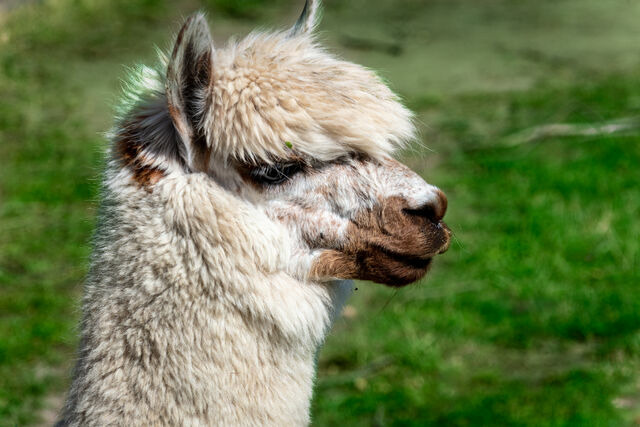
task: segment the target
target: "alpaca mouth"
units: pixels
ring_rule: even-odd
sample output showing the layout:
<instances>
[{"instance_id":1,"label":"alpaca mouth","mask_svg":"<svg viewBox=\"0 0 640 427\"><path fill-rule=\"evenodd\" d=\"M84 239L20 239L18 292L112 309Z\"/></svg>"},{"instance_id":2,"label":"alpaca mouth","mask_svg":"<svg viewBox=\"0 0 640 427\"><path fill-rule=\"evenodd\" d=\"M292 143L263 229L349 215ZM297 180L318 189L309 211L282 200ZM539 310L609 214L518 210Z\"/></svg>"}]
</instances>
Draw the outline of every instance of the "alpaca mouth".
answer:
<instances>
[{"instance_id":1,"label":"alpaca mouth","mask_svg":"<svg viewBox=\"0 0 640 427\"><path fill-rule=\"evenodd\" d=\"M396 259L401 260L410 265L418 267L425 262L440 254L444 253L449 249L451 237L451 232L448 226L441 221L437 223L430 223L420 230L416 230L414 235L409 238L405 236L399 236L398 241L391 244L385 249L384 246L380 249L388 253L395 254ZM417 238L413 236L420 236Z\"/></svg>"},{"instance_id":2,"label":"alpaca mouth","mask_svg":"<svg viewBox=\"0 0 640 427\"><path fill-rule=\"evenodd\" d=\"M394 287L402 287L422 279L431 267L434 257L447 251L450 245L451 231L443 221L434 221L421 217L408 217L411 221L403 221L407 216L400 216L397 221L381 221L382 217L369 213L367 217L359 221L353 221L349 227L345 244L327 248L323 254L315 260L310 272L311 278L330 278L366 280Z\"/></svg>"},{"instance_id":3,"label":"alpaca mouth","mask_svg":"<svg viewBox=\"0 0 640 427\"><path fill-rule=\"evenodd\" d=\"M431 229L432 244L435 244L426 253L419 255L412 253L405 253L398 251L384 251L389 260L392 260L391 265L395 264L394 268L388 270L393 273L387 276L386 280L381 280L378 282L395 287L403 287L421 279L427 274L433 262L434 257L447 251L450 244L451 231L444 222L439 222L438 224L434 224Z\"/></svg>"},{"instance_id":4,"label":"alpaca mouth","mask_svg":"<svg viewBox=\"0 0 640 427\"><path fill-rule=\"evenodd\" d=\"M418 270L428 268L436 254L432 253L418 256L413 253L409 253L381 248L377 248L381 252L381 256L387 257L389 260L406 267Z\"/></svg>"},{"instance_id":5,"label":"alpaca mouth","mask_svg":"<svg viewBox=\"0 0 640 427\"><path fill-rule=\"evenodd\" d=\"M402 287L410 284L422 279L431 267L435 254L433 253L427 256L419 255L395 249L391 249L378 246L371 246L366 251L360 252L355 256L355 262L357 266L357 272L354 276L354 278L371 281L393 287Z\"/></svg>"},{"instance_id":6,"label":"alpaca mouth","mask_svg":"<svg viewBox=\"0 0 640 427\"><path fill-rule=\"evenodd\" d=\"M384 233L370 233L371 230L364 230L365 237L356 248L347 248L346 252L354 254L358 272L354 278L368 280L394 287L402 287L415 282L423 278L431 267L433 259L436 255L443 253L449 248L451 232L444 222L430 223L413 228L413 233L406 228L401 231L397 229L394 238Z\"/></svg>"},{"instance_id":7,"label":"alpaca mouth","mask_svg":"<svg viewBox=\"0 0 640 427\"><path fill-rule=\"evenodd\" d=\"M391 261L386 264L392 268L387 269L386 273L375 278L367 278L370 280L392 287L403 287L411 284L421 279L427 274L433 262L433 256L425 257L406 256L405 254L397 253L388 253L387 251L386 256Z\"/></svg>"},{"instance_id":8,"label":"alpaca mouth","mask_svg":"<svg viewBox=\"0 0 640 427\"><path fill-rule=\"evenodd\" d=\"M405 263L411 267L412 267L419 270L422 269L426 269L430 266L433 259L432 257L427 257L429 258L409 258L405 259Z\"/></svg>"}]
</instances>

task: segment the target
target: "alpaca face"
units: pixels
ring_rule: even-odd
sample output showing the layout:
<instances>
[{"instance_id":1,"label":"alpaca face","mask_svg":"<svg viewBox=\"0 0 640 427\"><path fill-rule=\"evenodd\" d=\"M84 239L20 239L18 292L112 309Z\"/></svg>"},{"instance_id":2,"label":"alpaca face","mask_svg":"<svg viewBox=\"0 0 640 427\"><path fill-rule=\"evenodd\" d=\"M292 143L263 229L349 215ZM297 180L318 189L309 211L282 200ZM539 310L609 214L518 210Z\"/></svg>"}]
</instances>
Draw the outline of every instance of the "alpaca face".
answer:
<instances>
[{"instance_id":1,"label":"alpaca face","mask_svg":"<svg viewBox=\"0 0 640 427\"><path fill-rule=\"evenodd\" d=\"M443 192L427 183L405 166L391 159L377 160L360 155L350 155L329 163L315 164L311 161L263 166L243 174L247 182L254 185L262 196L261 204L271 218L285 224L296 241L298 268L312 280L345 279L364 279L395 286L405 285L421 278L426 272L433 256L447 250L451 233L441 220L445 212L447 202Z\"/></svg>"},{"instance_id":2,"label":"alpaca face","mask_svg":"<svg viewBox=\"0 0 640 427\"><path fill-rule=\"evenodd\" d=\"M157 98L159 107L143 109L122 123L116 146L123 163L133 171L133 179L148 189L173 170L190 173L203 173L241 203L247 203L268 216L278 228L284 226L294 251L287 267L291 275L305 280L364 279L395 286L411 283L425 274L433 257L449 248L450 231L442 221L447 203L443 193L391 157L393 150L415 136L410 114L377 75L362 67L333 57L317 45L312 34L316 7L313 1L292 30L268 34L256 33L220 49L214 48L207 23L201 15L194 15L183 25L167 65L165 87Z\"/></svg>"}]
</instances>

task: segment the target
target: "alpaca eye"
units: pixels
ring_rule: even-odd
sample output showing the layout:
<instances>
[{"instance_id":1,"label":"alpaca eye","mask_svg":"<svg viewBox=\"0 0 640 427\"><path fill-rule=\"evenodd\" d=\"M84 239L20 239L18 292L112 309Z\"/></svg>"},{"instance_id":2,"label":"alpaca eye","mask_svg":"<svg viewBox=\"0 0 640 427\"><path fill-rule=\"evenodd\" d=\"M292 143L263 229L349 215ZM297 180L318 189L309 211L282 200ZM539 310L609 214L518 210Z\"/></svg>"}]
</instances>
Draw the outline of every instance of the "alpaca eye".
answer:
<instances>
[{"instance_id":1,"label":"alpaca eye","mask_svg":"<svg viewBox=\"0 0 640 427\"><path fill-rule=\"evenodd\" d=\"M291 177L302 169L301 165L297 163L284 164L276 163L277 164L261 166L255 169L250 172L251 177L258 182L272 185L279 184L291 178Z\"/></svg>"}]
</instances>

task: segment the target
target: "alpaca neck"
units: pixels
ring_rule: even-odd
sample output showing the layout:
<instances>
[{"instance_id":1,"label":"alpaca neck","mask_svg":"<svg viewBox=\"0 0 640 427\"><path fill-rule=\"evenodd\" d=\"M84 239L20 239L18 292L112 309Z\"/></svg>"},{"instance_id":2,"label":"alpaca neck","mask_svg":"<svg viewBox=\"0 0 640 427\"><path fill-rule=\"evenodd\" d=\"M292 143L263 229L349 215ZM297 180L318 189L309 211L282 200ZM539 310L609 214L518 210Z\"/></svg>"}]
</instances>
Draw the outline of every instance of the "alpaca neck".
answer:
<instances>
[{"instance_id":1,"label":"alpaca neck","mask_svg":"<svg viewBox=\"0 0 640 427\"><path fill-rule=\"evenodd\" d=\"M108 171L107 187L83 304L84 314L78 364L63 419L68 424L125 424L134 420L143 420L150 424L269 425L303 425L308 423L316 353L335 314L350 291L350 282L320 283L301 282L282 271L287 259L285 235L264 226L262 218L232 208L223 194L209 185L207 177L200 174L164 178L151 192L113 187L114 183L123 182L122 170ZM249 246L245 243L257 235L263 236Z\"/></svg>"}]
</instances>

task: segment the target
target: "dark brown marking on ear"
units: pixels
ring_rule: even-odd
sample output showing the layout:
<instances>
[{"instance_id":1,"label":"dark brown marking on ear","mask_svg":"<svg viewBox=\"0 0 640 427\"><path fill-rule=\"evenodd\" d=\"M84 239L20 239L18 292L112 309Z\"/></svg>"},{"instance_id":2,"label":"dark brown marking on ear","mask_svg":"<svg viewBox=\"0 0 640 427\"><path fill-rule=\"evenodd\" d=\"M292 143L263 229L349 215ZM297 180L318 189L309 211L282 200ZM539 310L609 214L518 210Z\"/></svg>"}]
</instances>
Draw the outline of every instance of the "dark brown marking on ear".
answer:
<instances>
[{"instance_id":1,"label":"dark brown marking on ear","mask_svg":"<svg viewBox=\"0 0 640 427\"><path fill-rule=\"evenodd\" d=\"M171 102L167 101L167 106L169 114L176 129L180 134L183 134L186 130L182 128L182 122L180 119L180 114L178 110Z\"/></svg>"},{"instance_id":2,"label":"dark brown marking on ear","mask_svg":"<svg viewBox=\"0 0 640 427\"><path fill-rule=\"evenodd\" d=\"M186 117L189 121L194 132L200 129L201 110L200 112L197 107L199 98L197 94L198 89L202 89L208 85L209 70L202 66L206 61L210 61L210 52L208 51L198 58L194 58L196 52L192 43L188 43L185 49L183 63L184 72L181 90L184 103Z\"/></svg>"},{"instance_id":3,"label":"dark brown marking on ear","mask_svg":"<svg viewBox=\"0 0 640 427\"><path fill-rule=\"evenodd\" d=\"M196 14L188 18L179 32L175 42L167 72L168 79L167 88L167 101L169 113L176 129L182 137L185 144L189 144L189 148L192 158L188 160L192 168L197 171L207 171L211 155L212 149L209 145L203 127L203 121L209 109L211 100L209 94L211 86L211 78L213 70L212 57L212 46L208 29L202 15Z\"/></svg>"},{"instance_id":4,"label":"dark brown marking on ear","mask_svg":"<svg viewBox=\"0 0 640 427\"><path fill-rule=\"evenodd\" d=\"M201 100L198 94L198 90L203 90L209 87L210 77L211 51L208 50L194 61L195 49L190 42L186 47L184 68L188 70L196 70L193 74L187 75L184 84L183 93L187 118L190 122L191 127L193 132L191 144L194 151L194 162L196 167L203 171L207 171L212 151L208 144L207 139L202 126L203 112L205 115L209 108L210 97L206 96ZM199 101L205 102L201 109L198 106Z\"/></svg>"}]
</instances>

